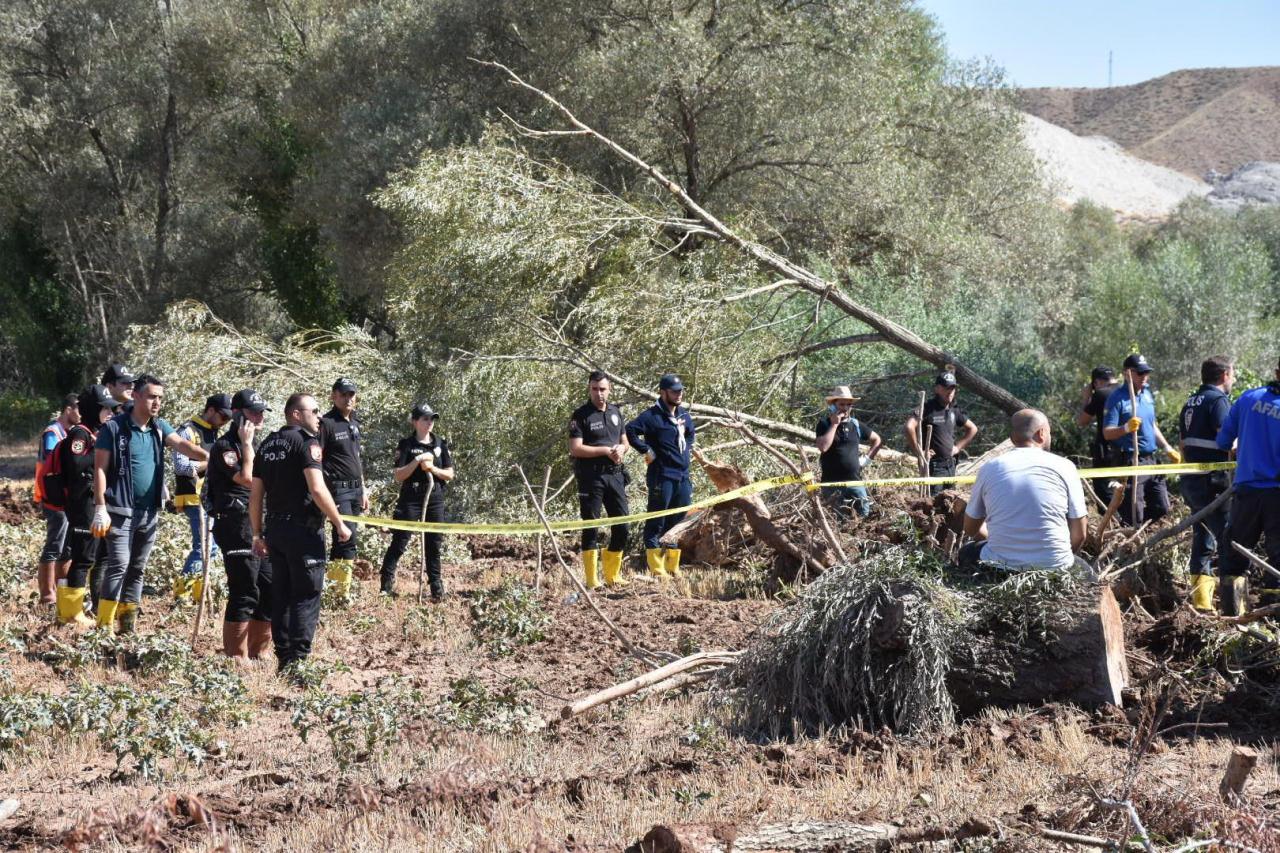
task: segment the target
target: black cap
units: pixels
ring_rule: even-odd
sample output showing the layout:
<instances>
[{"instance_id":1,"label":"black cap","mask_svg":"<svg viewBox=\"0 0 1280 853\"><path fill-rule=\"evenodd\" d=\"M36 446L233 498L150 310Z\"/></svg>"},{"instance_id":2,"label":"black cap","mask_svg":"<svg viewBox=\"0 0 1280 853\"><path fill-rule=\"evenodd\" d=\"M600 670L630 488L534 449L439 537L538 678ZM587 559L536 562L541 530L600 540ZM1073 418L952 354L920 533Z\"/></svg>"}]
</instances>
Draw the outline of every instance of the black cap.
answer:
<instances>
[{"instance_id":1,"label":"black cap","mask_svg":"<svg viewBox=\"0 0 1280 853\"><path fill-rule=\"evenodd\" d=\"M345 377L339 377L332 386L332 390L336 392L353 393L358 391L357 385L352 379Z\"/></svg>"},{"instance_id":2,"label":"black cap","mask_svg":"<svg viewBox=\"0 0 1280 853\"><path fill-rule=\"evenodd\" d=\"M664 375L660 378L659 387L660 390L675 390L679 391L684 390L684 386L678 375L670 373Z\"/></svg>"},{"instance_id":3,"label":"black cap","mask_svg":"<svg viewBox=\"0 0 1280 853\"><path fill-rule=\"evenodd\" d=\"M949 371L944 371L937 375L935 379L935 385L947 387L956 387L958 384L954 373Z\"/></svg>"},{"instance_id":4,"label":"black cap","mask_svg":"<svg viewBox=\"0 0 1280 853\"><path fill-rule=\"evenodd\" d=\"M1123 363L1123 368L1127 370L1131 369L1138 373L1151 373L1153 369L1142 354L1134 353L1126 357Z\"/></svg>"},{"instance_id":5,"label":"black cap","mask_svg":"<svg viewBox=\"0 0 1280 853\"><path fill-rule=\"evenodd\" d=\"M210 408L217 410L226 417L231 417L232 401L230 395L223 393L218 393L207 398L205 406L206 410Z\"/></svg>"},{"instance_id":6,"label":"black cap","mask_svg":"<svg viewBox=\"0 0 1280 853\"><path fill-rule=\"evenodd\" d=\"M114 363L107 368L103 375L101 384L107 385L124 382L133 383L137 377L124 364Z\"/></svg>"},{"instance_id":7,"label":"black cap","mask_svg":"<svg viewBox=\"0 0 1280 853\"><path fill-rule=\"evenodd\" d=\"M250 387L236 392L231 401L231 408L256 412L270 411L264 400L258 392Z\"/></svg>"},{"instance_id":8,"label":"black cap","mask_svg":"<svg viewBox=\"0 0 1280 853\"><path fill-rule=\"evenodd\" d=\"M433 410L429 403L423 402L414 406L411 412L411 417L415 420L420 418L429 417L434 420L439 418L439 414Z\"/></svg>"},{"instance_id":9,"label":"black cap","mask_svg":"<svg viewBox=\"0 0 1280 853\"><path fill-rule=\"evenodd\" d=\"M92 410L103 408L114 410L120 406L119 402L115 400L105 385L97 384L84 388L77 399L77 405L83 418Z\"/></svg>"},{"instance_id":10,"label":"black cap","mask_svg":"<svg viewBox=\"0 0 1280 853\"><path fill-rule=\"evenodd\" d=\"M1098 366L1093 369L1091 373L1091 381L1104 380L1110 380L1114 378L1114 372L1109 366Z\"/></svg>"}]
</instances>

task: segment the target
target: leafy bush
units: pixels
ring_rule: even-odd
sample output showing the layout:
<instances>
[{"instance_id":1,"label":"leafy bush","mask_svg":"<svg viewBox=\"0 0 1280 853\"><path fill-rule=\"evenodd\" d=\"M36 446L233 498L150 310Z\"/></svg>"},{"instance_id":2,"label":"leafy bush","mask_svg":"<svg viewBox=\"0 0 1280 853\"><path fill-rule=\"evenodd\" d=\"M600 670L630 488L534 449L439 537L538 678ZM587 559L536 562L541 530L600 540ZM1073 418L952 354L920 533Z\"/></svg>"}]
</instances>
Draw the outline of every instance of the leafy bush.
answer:
<instances>
[{"instance_id":1,"label":"leafy bush","mask_svg":"<svg viewBox=\"0 0 1280 853\"><path fill-rule=\"evenodd\" d=\"M492 655L500 657L512 654L518 647L531 644L545 639L545 633L551 622L551 617L544 611L536 590L508 576L498 588L477 591L471 603L470 612L473 619L472 628L478 644L485 646Z\"/></svg>"},{"instance_id":2,"label":"leafy bush","mask_svg":"<svg viewBox=\"0 0 1280 853\"><path fill-rule=\"evenodd\" d=\"M531 705L519 697L526 685L518 681L493 694L474 678L467 677L450 681L450 691L436 708L435 717L442 724L463 729L499 734L528 733L542 728L546 725Z\"/></svg>"},{"instance_id":3,"label":"leafy bush","mask_svg":"<svg viewBox=\"0 0 1280 853\"><path fill-rule=\"evenodd\" d=\"M381 681L373 690L353 693L342 696L316 689L310 690L293 704L292 723L299 736L305 743L313 730L321 729L328 738L333 756L341 769L385 753L395 741L403 725L424 715L422 694L398 680Z\"/></svg>"}]
</instances>

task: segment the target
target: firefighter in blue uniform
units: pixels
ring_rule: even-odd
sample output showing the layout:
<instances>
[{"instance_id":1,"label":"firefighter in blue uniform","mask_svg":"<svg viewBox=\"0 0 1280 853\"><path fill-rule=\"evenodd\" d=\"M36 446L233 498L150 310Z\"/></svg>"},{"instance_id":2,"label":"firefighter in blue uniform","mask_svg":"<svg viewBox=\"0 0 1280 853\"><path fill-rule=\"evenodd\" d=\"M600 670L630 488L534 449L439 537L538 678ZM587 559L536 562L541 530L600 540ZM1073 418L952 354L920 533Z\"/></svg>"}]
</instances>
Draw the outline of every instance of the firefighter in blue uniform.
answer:
<instances>
[{"instance_id":1,"label":"firefighter in blue uniform","mask_svg":"<svg viewBox=\"0 0 1280 853\"><path fill-rule=\"evenodd\" d=\"M1280 567L1280 368L1276 369L1274 381L1268 385L1246 391L1232 405L1217 437L1217 446L1228 451L1235 445L1237 463L1227 523L1219 547L1219 609L1225 615L1240 615L1246 608L1248 560L1234 549L1233 542L1251 549L1264 537L1268 563ZM1262 603L1280 603L1280 580L1268 573L1263 580Z\"/></svg>"},{"instance_id":2,"label":"firefighter in blue uniform","mask_svg":"<svg viewBox=\"0 0 1280 853\"><path fill-rule=\"evenodd\" d=\"M1204 360L1201 367L1201 386L1189 396L1181 411L1179 419L1180 447L1184 460L1193 463L1228 461L1229 451L1219 448L1216 439L1230 409L1229 394L1236 378L1230 358L1218 356ZM1213 611L1216 576L1215 566L1220 559L1217 548L1227 521L1227 506L1221 505L1194 527L1189 570L1192 588L1191 604L1199 611ZM1180 492L1193 514L1207 507L1231 485L1228 471L1215 471L1201 474L1185 474L1180 477Z\"/></svg>"},{"instance_id":3,"label":"firefighter in blue uniform","mask_svg":"<svg viewBox=\"0 0 1280 853\"><path fill-rule=\"evenodd\" d=\"M692 486L689 472L695 438L694 423L687 410L681 407L684 385L676 374L665 374L659 379L659 401L626 425L626 436L632 448L643 455L647 464L646 481L648 492L647 510L651 512L687 506L692 502ZM659 541L665 532L684 518L683 512L645 521L643 534L647 565L651 576L658 578L681 577L679 548L662 548Z\"/></svg>"},{"instance_id":4,"label":"firefighter in blue uniform","mask_svg":"<svg viewBox=\"0 0 1280 853\"><path fill-rule=\"evenodd\" d=\"M292 673L309 656L320 612L326 564L324 521L332 523L338 542L345 542L353 535L343 522L323 477L323 452L317 435L320 428L320 413L313 396L297 392L288 398L284 412L286 426L270 435L260 446L253 472L249 509L254 554L271 559L272 636L279 670Z\"/></svg>"}]
</instances>

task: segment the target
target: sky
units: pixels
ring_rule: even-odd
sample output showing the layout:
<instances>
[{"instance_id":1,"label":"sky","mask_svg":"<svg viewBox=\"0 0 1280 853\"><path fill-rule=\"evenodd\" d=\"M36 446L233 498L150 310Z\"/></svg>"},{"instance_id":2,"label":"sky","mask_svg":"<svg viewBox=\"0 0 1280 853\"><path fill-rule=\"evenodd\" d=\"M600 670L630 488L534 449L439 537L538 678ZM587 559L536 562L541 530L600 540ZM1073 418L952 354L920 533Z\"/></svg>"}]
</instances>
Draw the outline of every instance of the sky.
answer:
<instances>
[{"instance_id":1,"label":"sky","mask_svg":"<svg viewBox=\"0 0 1280 853\"><path fill-rule=\"evenodd\" d=\"M1012 83L1020 87L1096 87L1108 85L1108 51L1113 52L1113 85L1129 85L1186 68L1280 65L1280 0L1110 0L918 0L919 5L939 22L951 55L958 60L989 57L1005 69Z\"/></svg>"}]
</instances>

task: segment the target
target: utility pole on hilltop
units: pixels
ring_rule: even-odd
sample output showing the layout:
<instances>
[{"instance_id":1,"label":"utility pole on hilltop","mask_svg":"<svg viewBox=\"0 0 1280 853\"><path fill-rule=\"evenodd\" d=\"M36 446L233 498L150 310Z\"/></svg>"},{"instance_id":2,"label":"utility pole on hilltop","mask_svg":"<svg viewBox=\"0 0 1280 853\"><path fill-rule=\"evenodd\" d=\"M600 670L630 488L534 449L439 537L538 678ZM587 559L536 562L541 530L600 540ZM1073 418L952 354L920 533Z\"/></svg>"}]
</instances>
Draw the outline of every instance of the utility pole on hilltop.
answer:
<instances>
[{"instance_id":1,"label":"utility pole on hilltop","mask_svg":"<svg viewBox=\"0 0 1280 853\"><path fill-rule=\"evenodd\" d=\"M1108 55L1108 72L1107 85L1109 89L1113 84L1113 50L1109 50Z\"/></svg>"}]
</instances>

